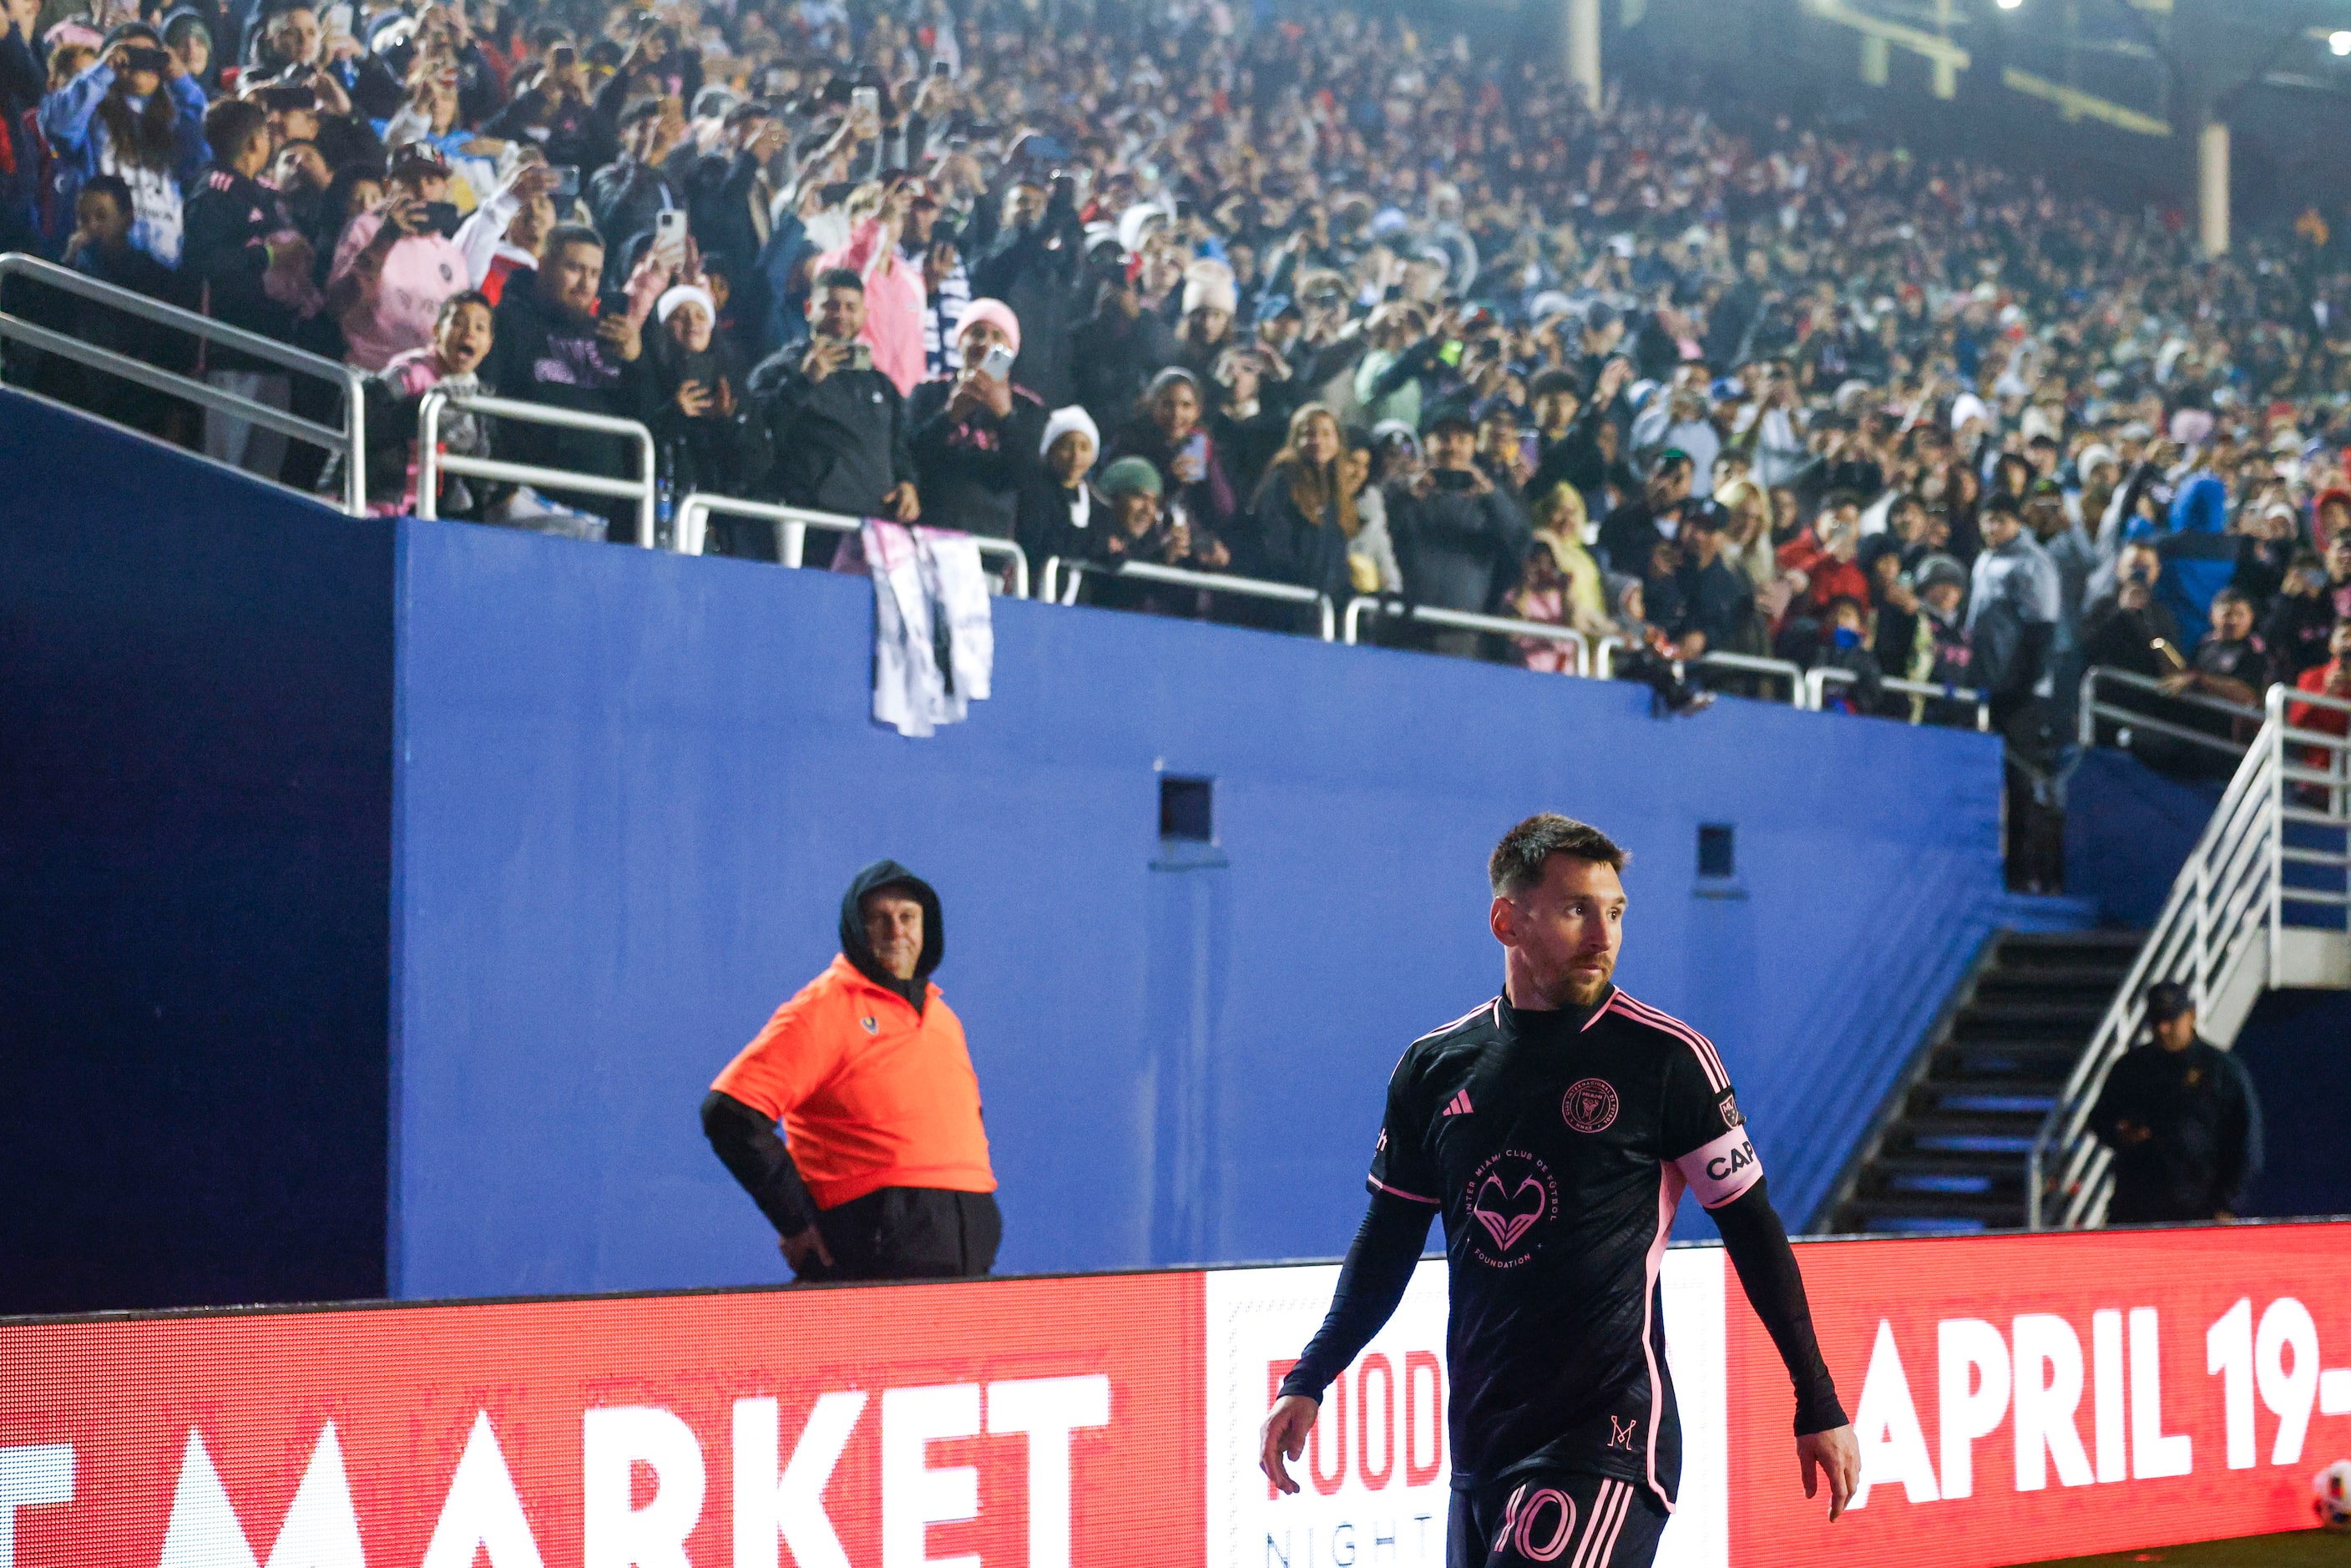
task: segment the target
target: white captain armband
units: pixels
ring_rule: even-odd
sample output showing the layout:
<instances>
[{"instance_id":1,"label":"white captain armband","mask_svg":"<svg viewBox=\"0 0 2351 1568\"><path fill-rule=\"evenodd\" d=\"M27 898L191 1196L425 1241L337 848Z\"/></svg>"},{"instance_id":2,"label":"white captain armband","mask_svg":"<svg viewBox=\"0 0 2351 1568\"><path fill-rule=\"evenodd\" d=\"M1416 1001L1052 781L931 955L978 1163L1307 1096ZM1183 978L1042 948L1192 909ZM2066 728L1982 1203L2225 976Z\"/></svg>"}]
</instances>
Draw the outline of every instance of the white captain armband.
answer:
<instances>
[{"instance_id":1,"label":"white captain armband","mask_svg":"<svg viewBox=\"0 0 2351 1568\"><path fill-rule=\"evenodd\" d=\"M1761 1164L1745 1125L1740 1124L1674 1162L1690 1190L1706 1209L1719 1208L1739 1197L1762 1177Z\"/></svg>"}]
</instances>

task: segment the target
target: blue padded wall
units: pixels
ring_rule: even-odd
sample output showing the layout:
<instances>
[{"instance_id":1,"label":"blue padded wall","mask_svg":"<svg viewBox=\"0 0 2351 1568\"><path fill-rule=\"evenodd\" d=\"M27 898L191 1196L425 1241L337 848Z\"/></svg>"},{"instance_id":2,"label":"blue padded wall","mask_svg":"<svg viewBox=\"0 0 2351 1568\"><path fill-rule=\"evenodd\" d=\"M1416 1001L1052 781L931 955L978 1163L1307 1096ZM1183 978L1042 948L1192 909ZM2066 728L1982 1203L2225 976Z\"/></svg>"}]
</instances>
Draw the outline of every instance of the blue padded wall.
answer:
<instances>
[{"instance_id":1,"label":"blue padded wall","mask_svg":"<svg viewBox=\"0 0 2351 1568\"><path fill-rule=\"evenodd\" d=\"M11 392L0 395L0 1312L373 1296L384 1290L393 534Z\"/></svg>"},{"instance_id":2,"label":"blue padded wall","mask_svg":"<svg viewBox=\"0 0 2351 1568\"><path fill-rule=\"evenodd\" d=\"M1601 822L1634 850L1625 988L1699 1024L1722 1047L1791 1222L1808 1217L1999 909L1999 751L1988 738L1729 701L1693 721L1651 719L1643 690L1216 627L1013 602L998 605L995 698L932 740L905 740L869 722L870 590L862 580L591 547L455 525L408 524L401 529L397 1009L392 1290L403 1296L715 1285L782 1278L772 1236L702 1144L695 1111L708 1081L775 1007L830 958L841 890L856 865L887 853L933 879L946 901L946 960L937 978L971 1033L1007 1214L1006 1270L1069 1270L1339 1253L1353 1232L1385 1078L1403 1045L1494 992L1500 962L1485 925L1484 858L1503 828L1531 811L1556 808ZM1216 854L1155 862L1158 770L1215 779ZM1736 825L1737 878L1699 889L1694 844L1700 821Z\"/></svg>"}]
</instances>

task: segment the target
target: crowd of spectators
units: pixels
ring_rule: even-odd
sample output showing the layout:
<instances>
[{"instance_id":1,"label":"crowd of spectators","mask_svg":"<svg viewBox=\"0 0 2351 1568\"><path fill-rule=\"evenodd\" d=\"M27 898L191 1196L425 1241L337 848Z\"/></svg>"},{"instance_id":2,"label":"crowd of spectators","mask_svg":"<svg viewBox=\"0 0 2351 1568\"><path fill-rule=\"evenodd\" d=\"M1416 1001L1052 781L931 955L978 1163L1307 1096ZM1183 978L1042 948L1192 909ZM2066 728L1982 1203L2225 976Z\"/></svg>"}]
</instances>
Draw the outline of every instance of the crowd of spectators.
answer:
<instances>
[{"instance_id":1,"label":"crowd of spectators","mask_svg":"<svg viewBox=\"0 0 2351 1568\"><path fill-rule=\"evenodd\" d=\"M1681 706L1702 697L1671 673L1712 652L1835 668L1841 705L1932 723L1973 724L1972 701L1886 691L1888 677L1984 691L2015 756L2047 756L2069 730L2074 686L2090 664L2137 669L2173 692L2246 702L2278 680L2351 695L2351 274L2318 215L2207 262L2175 214L2107 207L2027 177L1668 103L1584 104L1554 63L1310 1L1254 23L1221 1L1015 6L1003 0L191 0L166 9L4 0L0 243L354 365L369 375L367 492L387 512L413 507L418 399L436 385L643 421L656 435L664 486L959 528L1096 567L1142 561L1541 622L1621 643L1620 666ZM303 488L338 485L326 456L218 412L202 420L147 390L20 358L11 374ZM68 329L301 413L332 392L221 348L188 349L68 298ZM449 449L602 475L630 472L629 447L580 431L464 416L443 428ZM622 540L635 516L516 486L447 480L442 513ZM1086 574L1093 602L1269 623L1287 610L1165 581ZM1382 618L1441 652L1572 669L1562 647ZM717 518L713 551L774 558L774 527Z\"/></svg>"}]
</instances>

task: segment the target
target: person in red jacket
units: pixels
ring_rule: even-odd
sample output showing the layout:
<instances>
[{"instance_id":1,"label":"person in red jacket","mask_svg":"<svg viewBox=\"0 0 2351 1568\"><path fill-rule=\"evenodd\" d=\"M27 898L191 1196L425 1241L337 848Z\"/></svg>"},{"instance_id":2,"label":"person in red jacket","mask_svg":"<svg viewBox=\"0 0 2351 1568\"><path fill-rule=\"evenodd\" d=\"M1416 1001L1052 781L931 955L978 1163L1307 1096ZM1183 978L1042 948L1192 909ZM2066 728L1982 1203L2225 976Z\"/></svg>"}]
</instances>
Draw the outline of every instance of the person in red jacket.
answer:
<instances>
[{"instance_id":1,"label":"person in red jacket","mask_svg":"<svg viewBox=\"0 0 2351 1568\"><path fill-rule=\"evenodd\" d=\"M2351 701L2351 618L2337 619L2329 636L2330 661L2304 672L2295 681L2295 687L2302 691ZM2351 714L2339 707L2314 702L2290 702L2285 721L2290 727L2342 737L2351 734ZM2332 761L2326 747L2304 747L2303 765L2325 770Z\"/></svg>"},{"instance_id":2,"label":"person in red jacket","mask_svg":"<svg viewBox=\"0 0 2351 1568\"><path fill-rule=\"evenodd\" d=\"M1827 496L1810 528L1780 549L1776 558L1782 572L1801 572L1803 580L1786 613L1827 622L1831 604L1840 597L1850 598L1868 612L1873 603L1868 577L1857 565L1860 501L1851 491L1839 491Z\"/></svg>"},{"instance_id":3,"label":"person in red jacket","mask_svg":"<svg viewBox=\"0 0 2351 1568\"><path fill-rule=\"evenodd\" d=\"M960 1022L928 977L944 956L943 926L937 893L901 864L884 859L860 871L841 903L840 956L781 1008L716 1078L702 1106L703 1127L716 1153L776 1228L782 1253L800 1281L878 1280L977 1276L992 1267L1002 1232L978 1088Z\"/></svg>"}]
</instances>

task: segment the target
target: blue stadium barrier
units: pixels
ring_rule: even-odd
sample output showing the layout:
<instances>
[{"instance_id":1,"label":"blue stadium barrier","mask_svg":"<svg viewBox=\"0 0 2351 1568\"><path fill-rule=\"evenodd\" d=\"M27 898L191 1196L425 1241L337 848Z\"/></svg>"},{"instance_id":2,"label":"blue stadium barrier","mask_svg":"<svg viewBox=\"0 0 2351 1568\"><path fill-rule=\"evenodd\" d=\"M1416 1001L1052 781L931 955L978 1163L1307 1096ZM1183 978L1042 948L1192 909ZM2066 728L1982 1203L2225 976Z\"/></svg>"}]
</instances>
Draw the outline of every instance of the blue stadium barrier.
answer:
<instances>
[{"instance_id":1,"label":"blue stadium barrier","mask_svg":"<svg viewBox=\"0 0 2351 1568\"><path fill-rule=\"evenodd\" d=\"M1695 720L1652 719L1643 688L1085 609L999 603L995 695L965 725L912 742L869 722L870 590L861 580L590 546L461 524L354 522L6 393L0 444L36 509L0 524L0 624L45 657L7 663L8 708L42 715L51 794L71 798L136 758L174 803L128 792L100 828L0 807L32 856L0 863L0 928L26 960L0 1005L57 1054L145 1033L124 977L170 962L204 1046L152 1092L136 1130L90 1125L107 1090L0 1065L3 1147L89 1218L144 1201L238 1254L246 1295L273 1295L306 1192L328 1176L360 1194L373 1159L381 1288L400 1297L716 1285L780 1278L771 1236L702 1144L695 1107L716 1069L831 952L840 890L859 863L889 853L937 883L949 927L941 985L971 1032L1008 1217L1003 1269L1066 1270L1336 1254L1353 1233L1385 1076L1405 1043L1493 992L1500 964L1484 925L1483 859L1501 829L1533 810L1562 809L1605 825L1635 852L1625 988L1711 1034L1737 1079L1783 1212L1799 1222L1817 1206L1975 947L2001 917L1995 740L1730 700ZM119 950L74 966L21 864L51 863ZM158 1189L201 1170L220 1134L183 1110L233 1101L256 1176L207 1195ZM1165 775L1213 779L1215 843L1162 842L1158 788ZM300 863L299 885L248 897L209 868L279 844ZM322 1056L297 1022L373 984L382 1010ZM193 702L135 702L120 692L186 661ZM1697 875L1699 826L1734 828L1734 874ZM109 881L116 841L153 841L141 883ZM270 786L212 777L203 760L227 758ZM314 753L336 759L334 802L319 800ZM380 895L389 920L371 940L355 913Z\"/></svg>"}]
</instances>

